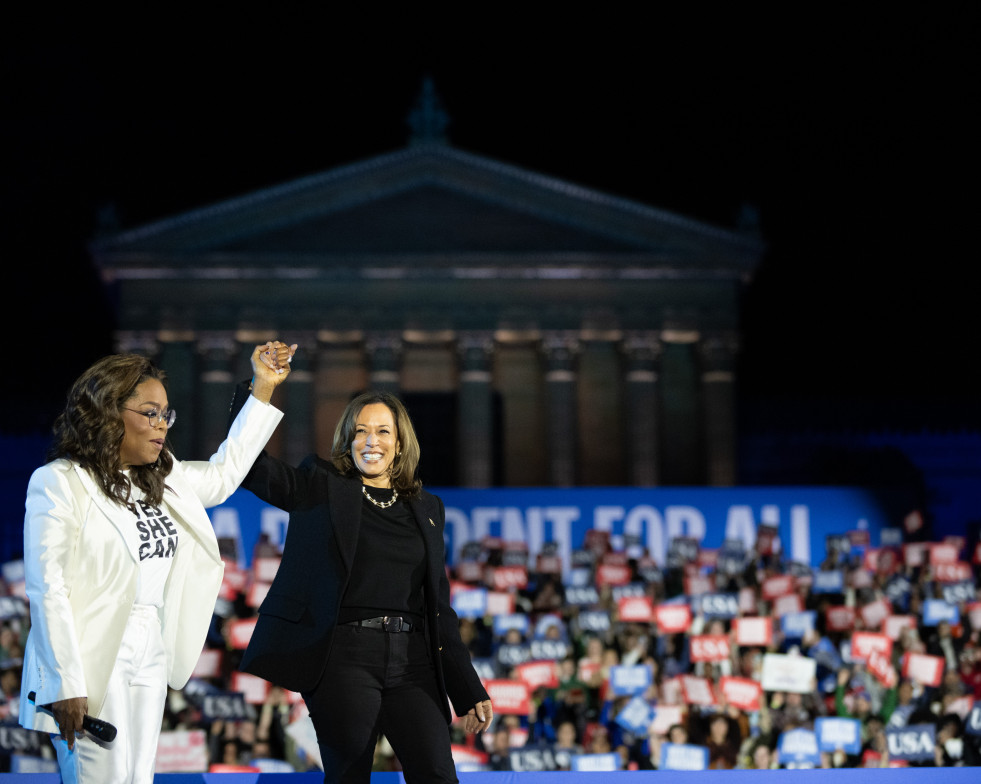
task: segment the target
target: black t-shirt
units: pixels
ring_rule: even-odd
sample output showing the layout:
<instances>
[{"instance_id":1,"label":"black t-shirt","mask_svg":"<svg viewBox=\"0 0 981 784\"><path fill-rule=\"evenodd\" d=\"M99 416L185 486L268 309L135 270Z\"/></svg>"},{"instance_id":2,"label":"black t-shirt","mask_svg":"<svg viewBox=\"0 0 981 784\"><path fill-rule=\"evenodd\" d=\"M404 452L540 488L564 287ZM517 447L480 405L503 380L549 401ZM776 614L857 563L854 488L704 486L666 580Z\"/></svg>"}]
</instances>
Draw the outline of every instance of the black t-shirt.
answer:
<instances>
[{"instance_id":1,"label":"black t-shirt","mask_svg":"<svg viewBox=\"0 0 981 784\"><path fill-rule=\"evenodd\" d=\"M426 555L425 544L417 523L408 505L400 498L390 507L382 509L364 498L359 535L350 577L341 603L339 623L388 615L407 617L420 626L424 623L424 607L423 584L426 572ZM392 489L367 488L373 499L382 503L392 500Z\"/></svg>"}]
</instances>

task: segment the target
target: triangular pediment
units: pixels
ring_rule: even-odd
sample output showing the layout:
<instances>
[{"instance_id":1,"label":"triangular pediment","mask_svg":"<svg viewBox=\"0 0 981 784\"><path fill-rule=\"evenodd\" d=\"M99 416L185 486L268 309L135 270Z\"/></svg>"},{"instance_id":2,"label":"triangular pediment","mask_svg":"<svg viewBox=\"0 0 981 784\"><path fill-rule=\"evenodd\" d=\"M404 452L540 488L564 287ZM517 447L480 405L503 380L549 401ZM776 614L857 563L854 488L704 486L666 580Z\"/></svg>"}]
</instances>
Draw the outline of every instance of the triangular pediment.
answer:
<instances>
[{"instance_id":1,"label":"triangular pediment","mask_svg":"<svg viewBox=\"0 0 981 784\"><path fill-rule=\"evenodd\" d=\"M101 239L92 246L97 263L114 279L147 272L147 265L164 265L174 274L183 266L192 266L200 273L208 268L302 267L328 273L333 269L394 264L438 269L445 266L584 265L608 269L646 267L674 275L711 273L715 276L745 278L758 261L762 246L756 239L439 144L417 146L276 186Z\"/></svg>"}]
</instances>

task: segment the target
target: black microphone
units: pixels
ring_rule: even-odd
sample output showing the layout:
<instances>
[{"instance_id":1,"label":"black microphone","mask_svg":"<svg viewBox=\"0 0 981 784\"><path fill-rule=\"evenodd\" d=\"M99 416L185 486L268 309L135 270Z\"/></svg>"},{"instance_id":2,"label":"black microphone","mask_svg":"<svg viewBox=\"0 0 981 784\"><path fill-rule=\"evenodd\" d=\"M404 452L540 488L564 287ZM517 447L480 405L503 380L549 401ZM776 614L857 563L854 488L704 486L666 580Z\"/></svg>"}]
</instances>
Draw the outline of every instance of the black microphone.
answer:
<instances>
[{"instance_id":1,"label":"black microphone","mask_svg":"<svg viewBox=\"0 0 981 784\"><path fill-rule=\"evenodd\" d=\"M117 729L113 724L86 714L83 718L82 726L84 730L93 736L104 742L109 743L113 741L117 733ZM29 701L36 702L36 692L32 691L28 695ZM38 706L44 709L50 711L50 706Z\"/></svg>"}]
</instances>

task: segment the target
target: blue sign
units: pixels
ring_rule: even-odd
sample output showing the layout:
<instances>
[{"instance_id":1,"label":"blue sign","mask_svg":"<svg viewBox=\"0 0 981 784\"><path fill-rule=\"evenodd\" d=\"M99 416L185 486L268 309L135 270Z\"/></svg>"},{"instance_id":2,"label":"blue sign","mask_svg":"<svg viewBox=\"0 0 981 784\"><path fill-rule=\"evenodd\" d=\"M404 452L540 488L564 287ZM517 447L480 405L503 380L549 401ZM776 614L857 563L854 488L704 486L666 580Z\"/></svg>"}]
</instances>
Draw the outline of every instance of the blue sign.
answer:
<instances>
[{"instance_id":1,"label":"blue sign","mask_svg":"<svg viewBox=\"0 0 981 784\"><path fill-rule=\"evenodd\" d=\"M613 694L619 696L632 696L644 693L651 684L652 680L652 674L650 666L644 665L621 666L610 667L610 687Z\"/></svg>"},{"instance_id":2,"label":"blue sign","mask_svg":"<svg viewBox=\"0 0 981 784\"><path fill-rule=\"evenodd\" d=\"M964 730L966 734L976 737L981 736L981 701L976 700L972 709L965 719Z\"/></svg>"},{"instance_id":3,"label":"blue sign","mask_svg":"<svg viewBox=\"0 0 981 784\"><path fill-rule=\"evenodd\" d=\"M493 632L495 636L503 637L510 629L517 629L523 636L527 636L529 629L530 622L528 616L524 614L495 615L493 622Z\"/></svg>"},{"instance_id":4,"label":"blue sign","mask_svg":"<svg viewBox=\"0 0 981 784\"><path fill-rule=\"evenodd\" d=\"M725 593L709 593L695 598L692 603L697 604L696 609L702 613L706 618L725 619L732 619L739 615L738 595Z\"/></svg>"},{"instance_id":5,"label":"blue sign","mask_svg":"<svg viewBox=\"0 0 981 784\"><path fill-rule=\"evenodd\" d=\"M637 696L630 700L618 713L615 720L621 727L636 735L646 736L650 725L653 719L653 707L641 697Z\"/></svg>"},{"instance_id":6,"label":"blue sign","mask_svg":"<svg viewBox=\"0 0 981 784\"><path fill-rule=\"evenodd\" d=\"M886 728L887 747L891 759L901 759L909 761L934 761L936 744L936 727L932 724L916 724L898 728Z\"/></svg>"},{"instance_id":7,"label":"blue sign","mask_svg":"<svg viewBox=\"0 0 981 784\"><path fill-rule=\"evenodd\" d=\"M815 720L815 733L817 737L819 750L832 752L840 749L849 754L858 754L861 750L861 721L854 719L835 717L820 717Z\"/></svg>"},{"instance_id":8,"label":"blue sign","mask_svg":"<svg viewBox=\"0 0 981 784\"><path fill-rule=\"evenodd\" d=\"M708 769L709 752L706 747L687 744L664 743L661 747L660 770L680 770L699 771Z\"/></svg>"},{"instance_id":9,"label":"blue sign","mask_svg":"<svg viewBox=\"0 0 981 784\"><path fill-rule=\"evenodd\" d=\"M575 620L580 630L584 632L604 632L610 629L611 623L609 614L604 611L587 611L579 613Z\"/></svg>"},{"instance_id":10,"label":"blue sign","mask_svg":"<svg viewBox=\"0 0 981 784\"><path fill-rule=\"evenodd\" d=\"M814 630L816 625L816 611L810 610L808 611L798 611L785 614L781 619L781 626L784 634L787 638L798 639L803 639L807 632Z\"/></svg>"},{"instance_id":11,"label":"blue sign","mask_svg":"<svg viewBox=\"0 0 981 784\"><path fill-rule=\"evenodd\" d=\"M844 593L844 573L840 570L822 571L818 570L813 573L813 578L811 590L814 593Z\"/></svg>"},{"instance_id":12,"label":"blue sign","mask_svg":"<svg viewBox=\"0 0 981 784\"><path fill-rule=\"evenodd\" d=\"M665 564L672 540L683 537L695 540L701 547L720 548L726 540L741 542L747 551L752 549L761 523L776 528L784 558L816 566L825 559L825 537L845 530L867 527L874 542L890 522L872 493L856 488L772 487L750 488L549 488L435 489L445 502L447 556L450 564L455 563L464 545L490 536L527 543L532 559L553 542L567 574L573 551L582 548L587 530L596 529L640 543L660 566ZM239 565L248 566L261 532L275 545L283 547L289 514L263 503L247 491L239 490L224 504L209 511L217 536L234 546Z\"/></svg>"},{"instance_id":13,"label":"blue sign","mask_svg":"<svg viewBox=\"0 0 981 784\"><path fill-rule=\"evenodd\" d=\"M952 625L956 625L960 618L958 605L949 604L945 601L936 599L927 599L922 604L922 622L924 626L936 626L942 621L947 621Z\"/></svg>"},{"instance_id":14,"label":"blue sign","mask_svg":"<svg viewBox=\"0 0 981 784\"><path fill-rule=\"evenodd\" d=\"M483 588L461 589L455 593L451 602L452 607L459 617L475 619L483 617L487 611L487 590Z\"/></svg>"},{"instance_id":15,"label":"blue sign","mask_svg":"<svg viewBox=\"0 0 981 784\"><path fill-rule=\"evenodd\" d=\"M620 770L620 755L616 753L608 753L604 754L583 754L572 757L572 765L571 770L578 772L607 772Z\"/></svg>"},{"instance_id":16,"label":"blue sign","mask_svg":"<svg viewBox=\"0 0 981 784\"><path fill-rule=\"evenodd\" d=\"M799 766L811 766L816 767L820 765L820 751L815 733L805 729L794 729L780 734L778 742L778 753L782 766L792 762Z\"/></svg>"}]
</instances>

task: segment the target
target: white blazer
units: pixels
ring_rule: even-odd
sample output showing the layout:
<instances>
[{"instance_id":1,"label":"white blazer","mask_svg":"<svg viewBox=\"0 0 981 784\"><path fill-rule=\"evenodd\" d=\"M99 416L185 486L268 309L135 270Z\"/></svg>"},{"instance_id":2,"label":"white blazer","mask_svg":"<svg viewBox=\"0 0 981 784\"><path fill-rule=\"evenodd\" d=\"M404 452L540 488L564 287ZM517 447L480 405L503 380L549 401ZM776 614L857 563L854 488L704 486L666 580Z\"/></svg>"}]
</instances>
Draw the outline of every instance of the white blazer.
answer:
<instances>
[{"instance_id":1,"label":"white blazer","mask_svg":"<svg viewBox=\"0 0 981 784\"><path fill-rule=\"evenodd\" d=\"M31 627L25 647L19 721L24 727L47 732L59 732L51 714L35 707L68 698L87 696L89 714L99 717L104 701L108 682L137 589L139 563L131 546L134 513L109 499L86 470L68 460L60 458L34 471L27 491L24 544L27 595L30 603ZM228 437L208 462L175 462L166 482L165 498L180 539L164 591L162 633L168 659L168 683L174 688L182 688L189 678L202 650L224 571L216 538L205 508L224 502L243 480L284 414L250 396L231 427ZM27 698L32 691L37 693L34 703Z\"/></svg>"}]
</instances>

